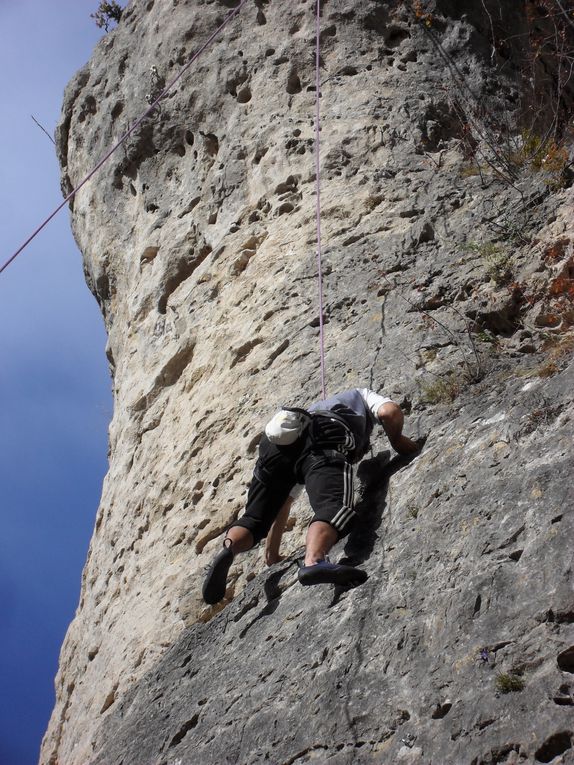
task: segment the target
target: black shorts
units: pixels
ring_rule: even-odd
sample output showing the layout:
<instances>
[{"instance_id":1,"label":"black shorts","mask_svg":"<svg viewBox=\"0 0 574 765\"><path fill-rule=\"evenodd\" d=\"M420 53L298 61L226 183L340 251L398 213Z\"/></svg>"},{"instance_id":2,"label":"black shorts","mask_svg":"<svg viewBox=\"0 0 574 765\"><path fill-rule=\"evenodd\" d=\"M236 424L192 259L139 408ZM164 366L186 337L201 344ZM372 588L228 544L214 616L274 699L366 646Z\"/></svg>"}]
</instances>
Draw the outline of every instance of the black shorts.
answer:
<instances>
[{"instance_id":1,"label":"black shorts","mask_svg":"<svg viewBox=\"0 0 574 765\"><path fill-rule=\"evenodd\" d=\"M329 442L317 438L317 428L313 434L308 433L292 446L280 447L273 444L264 436L259 447L259 455L248 494L245 514L232 525L246 528L253 534L255 543L266 537L275 519L296 483L304 483L314 515L311 521L323 521L329 523L341 538L348 533L355 517L353 502L353 475L352 466L345 453L331 448L334 440L330 437ZM342 430L336 442L340 444L350 443L348 433ZM332 437L334 424L329 422L329 432Z\"/></svg>"}]
</instances>

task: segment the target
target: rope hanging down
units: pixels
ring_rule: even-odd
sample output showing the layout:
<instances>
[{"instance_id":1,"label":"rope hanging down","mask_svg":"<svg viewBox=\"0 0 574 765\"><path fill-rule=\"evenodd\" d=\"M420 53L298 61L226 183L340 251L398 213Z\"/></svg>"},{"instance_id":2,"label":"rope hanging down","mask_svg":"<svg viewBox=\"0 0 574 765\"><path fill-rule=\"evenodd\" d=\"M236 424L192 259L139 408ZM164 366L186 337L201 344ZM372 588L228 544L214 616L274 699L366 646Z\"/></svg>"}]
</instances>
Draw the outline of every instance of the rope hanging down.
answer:
<instances>
[{"instance_id":1,"label":"rope hanging down","mask_svg":"<svg viewBox=\"0 0 574 765\"><path fill-rule=\"evenodd\" d=\"M323 285L322 262L321 231L321 198L320 175L320 100L321 96L320 89L321 84L320 79L320 0L316 0L316 54L315 71L316 99L315 132L315 163L316 185L316 218L317 240L317 262L319 301L320 355L320 367L322 398L326 400L325 369L324 327L323 316Z\"/></svg>"},{"instance_id":2,"label":"rope hanging down","mask_svg":"<svg viewBox=\"0 0 574 765\"><path fill-rule=\"evenodd\" d=\"M92 170L66 197L63 201L36 229L17 250L0 268L0 274L4 271L64 206L75 197L78 192L95 174L112 155L152 112L165 95L175 86L189 68L210 45L224 28L239 12L247 0L241 0L236 8L231 11L222 23L192 57L175 78L169 83L145 112L134 124L105 155Z\"/></svg>"}]
</instances>

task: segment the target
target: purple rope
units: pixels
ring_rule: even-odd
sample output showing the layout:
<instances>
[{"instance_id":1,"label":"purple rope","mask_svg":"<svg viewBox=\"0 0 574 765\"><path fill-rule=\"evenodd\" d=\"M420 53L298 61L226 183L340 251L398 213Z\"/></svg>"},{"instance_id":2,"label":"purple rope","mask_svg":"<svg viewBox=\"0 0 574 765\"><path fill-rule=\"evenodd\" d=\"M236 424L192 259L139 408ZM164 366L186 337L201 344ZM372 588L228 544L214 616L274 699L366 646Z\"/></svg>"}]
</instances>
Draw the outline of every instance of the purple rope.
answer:
<instances>
[{"instance_id":1,"label":"purple rope","mask_svg":"<svg viewBox=\"0 0 574 765\"><path fill-rule=\"evenodd\" d=\"M316 217L317 239L317 262L319 297L320 356L320 368L322 397L326 400L324 330L323 315L323 286L322 263L321 230L320 165L320 78L320 0L317 0L316 5L316 107L315 130L315 161L316 183Z\"/></svg>"},{"instance_id":2,"label":"purple rope","mask_svg":"<svg viewBox=\"0 0 574 765\"><path fill-rule=\"evenodd\" d=\"M145 112L107 153L84 179L73 189L63 201L38 227L17 250L0 268L0 275L54 217L78 192L95 174L112 155L154 110L163 97L168 93L181 78L189 68L209 46L217 36L224 28L238 13L247 0L241 0L238 6L230 12L223 22L193 56L180 72L165 88Z\"/></svg>"}]
</instances>

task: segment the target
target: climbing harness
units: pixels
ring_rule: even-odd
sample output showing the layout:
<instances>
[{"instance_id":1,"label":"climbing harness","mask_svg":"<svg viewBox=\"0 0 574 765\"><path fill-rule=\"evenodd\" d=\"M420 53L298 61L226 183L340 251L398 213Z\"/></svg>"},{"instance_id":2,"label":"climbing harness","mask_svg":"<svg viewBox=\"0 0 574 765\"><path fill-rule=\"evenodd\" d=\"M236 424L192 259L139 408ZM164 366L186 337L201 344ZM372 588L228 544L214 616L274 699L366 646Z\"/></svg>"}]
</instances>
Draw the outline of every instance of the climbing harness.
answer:
<instances>
[{"instance_id":1,"label":"climbing harness","mask_svg":"<svg viewBox=\"0 0 574 765\"><path fill-rule=\"evenodd\" d=\"M271 443L281 447L291 446L297 443L302 444L300 440L305 435L311 445L320 445L321 453L329 457L350 457L351 461L355 462L365 454L369 447L368 438L366 448L363 443L358 450L355 437L347 421L342 415L342 410L348 410L343 405L333 409L326 410L316 409L310 411L301 408L283 406L271 419L265 426L265 434Z\"/></svg>"},{"instance_id":2,"label":"climbing harness","mask_svg":"<svg viewBox=\"0 0 574 765\"><path fill-rule=\"evenodd\" d=\"M87 183L115 152L154 110L167 93L175 86L191 66L211 44L232 19L237 15L247 0L241 0L238 6L231 11L220 25L192 57L179 73L162 91L143 114L105 155L85 178L69 193L63 201L37 228L16 251L0 268L0 274L4 271L64 206L75 197L79 190Z\"/></svg>"}]
</instances>

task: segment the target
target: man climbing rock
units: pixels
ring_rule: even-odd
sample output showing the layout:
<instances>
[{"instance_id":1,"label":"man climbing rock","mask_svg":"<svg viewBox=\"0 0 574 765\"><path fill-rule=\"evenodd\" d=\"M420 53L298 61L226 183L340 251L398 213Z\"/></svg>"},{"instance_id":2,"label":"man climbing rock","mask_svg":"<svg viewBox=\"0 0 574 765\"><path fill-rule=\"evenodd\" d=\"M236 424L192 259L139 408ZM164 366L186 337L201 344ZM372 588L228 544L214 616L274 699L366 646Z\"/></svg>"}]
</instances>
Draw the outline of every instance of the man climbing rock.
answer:
<instances>
[{"instance_id":1,"label":"man climbing rock","mask_svg":"<svg viewBox=\"0 0 574 765\"><path fill-rule=\"evenodd\" d=\"M334 544L348 533L356 518L353 502L353 463L358 462L369 449L370 436L375 424L382 425L392 447L401 455L416 454L421 445L402 434L404 418L400 407L390 399L365 388L349 390L314 404L307 410L285 408L278 412L267 425L259 447L259 455L248 494L245 514L230 526L223 541L223 548L214 559L205 578L202 591L205 602L213 605L225 596L227 574L236 554L247 551L266 537L266 561L270 566L279 559L279 547L292 502L300 485L304 484L314 514L307 531L305 560L297 575L302 586L328 583L353 586L363 583L367 578L366 572L349 565L338 564L328 561L327 554Z\"/></svg>"}]
</instances>

